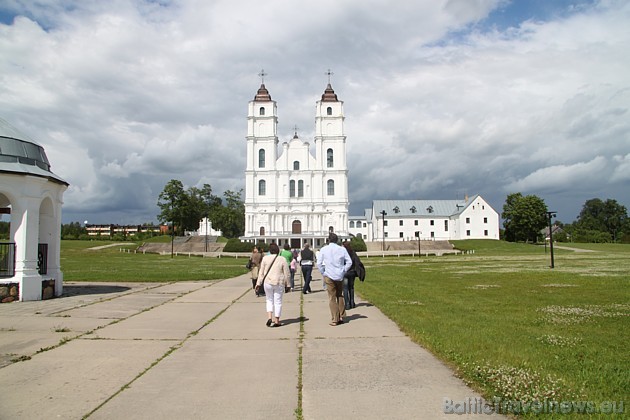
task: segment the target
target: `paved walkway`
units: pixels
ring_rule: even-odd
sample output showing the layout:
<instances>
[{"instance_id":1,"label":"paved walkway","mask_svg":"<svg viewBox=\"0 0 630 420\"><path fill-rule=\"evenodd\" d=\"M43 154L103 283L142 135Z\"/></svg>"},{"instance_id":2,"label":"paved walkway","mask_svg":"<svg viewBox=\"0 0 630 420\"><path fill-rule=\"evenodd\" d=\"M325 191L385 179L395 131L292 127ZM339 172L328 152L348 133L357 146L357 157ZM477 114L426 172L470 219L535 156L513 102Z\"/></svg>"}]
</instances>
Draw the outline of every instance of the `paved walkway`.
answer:
<instances>
[{"instance_id":1,"label":"paved walkway","mask_svg":"<svg viewBox=\"0 0 630 420\"><path fill-rule=\"evenodd\" d=\"M460 401L478 396L427 351L415 344L375 307L359 299L357 308L350 311L346 324L331 328L326 292L321 289L321 277L314 281L313 294L291 293L285 296L282 328L267 328L263 298L256 298L247 275L218 282L185 282L165 284L99 284L65 283L64 292L69 296L47 301L0 304L0 418L15 419L175 419L293 419L301 412L304 419L419 419L488 417L484 415L464 416L444 413L444 398Z\"/></svg>"}]
</instances>

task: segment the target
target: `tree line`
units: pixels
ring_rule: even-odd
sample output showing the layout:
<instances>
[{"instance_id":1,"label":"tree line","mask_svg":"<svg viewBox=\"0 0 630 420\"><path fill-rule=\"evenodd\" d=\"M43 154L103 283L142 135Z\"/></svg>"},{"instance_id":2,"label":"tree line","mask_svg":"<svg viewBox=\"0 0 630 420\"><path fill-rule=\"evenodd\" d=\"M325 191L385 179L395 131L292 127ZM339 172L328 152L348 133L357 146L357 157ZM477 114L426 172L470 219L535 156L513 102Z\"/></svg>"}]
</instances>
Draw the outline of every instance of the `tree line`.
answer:
<instances>
[{"instance_id":1,"label":"tree line","mask_svg":"<svg viewBox=\"0 0 630 420\"><path fill-rule=\"evenodd\" d=\"M213 194L211 185L205 183L202 188L192 187L185 189L181 181L172 179L165 186L158 198L157 204L161 211L157 217L160 222L169 226L176 235L184 235L184 231L193 231L198 229L200 220L205 217L209 218L215 230L220 230L225 238L236 238L244 234L245 208L241 197L242 189L236 192L228 190L223 193L223 198Z\"/></svg>"},{"instance_id":2,"label":"tree line","mask_svg":"<svg viewBox=\"0 0 630 420\"><path fill-rule=\"evenodd\" d=\"M627 208L613 199L602 200L598 198L593 198L585 202L576 220L568 225L557 220L553 222L554 229L554 240L562 242L617 242L630 243L630 219L627 212ZM548 209L543 199L534 195L524 196L520 193L514 193L507 196L502 215L504 231L501 237L510 242L538 242L544 239L544 229L549 226Z\"/></svg>"}]
</instances>

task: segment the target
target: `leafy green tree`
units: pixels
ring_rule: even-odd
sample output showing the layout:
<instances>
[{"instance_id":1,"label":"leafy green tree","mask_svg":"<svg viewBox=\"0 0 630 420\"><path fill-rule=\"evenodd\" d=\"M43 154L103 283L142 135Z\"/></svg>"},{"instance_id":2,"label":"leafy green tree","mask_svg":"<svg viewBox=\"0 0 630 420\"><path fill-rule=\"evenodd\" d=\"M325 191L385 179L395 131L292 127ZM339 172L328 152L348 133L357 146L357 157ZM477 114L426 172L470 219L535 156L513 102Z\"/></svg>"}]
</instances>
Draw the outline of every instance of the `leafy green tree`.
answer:
<instances>
[{"instance_id":1,"label":"leafy green tree","mask_svg":"<svg viewBox=\"0 0 630 420\"><path fill-rule=\"evenodd\" d=\"M598 198L594 198L586 201L575 223L576 229L580 232L597 231L605 233L609 236L609 240L615 241L620 238L627 232L629 221L626 207L619 204L615 199L607 199L605 202ZM598 242L601 241L602 235L594 235ZM585 237L593 236L592 232L591 234L583 234L579 236Z\"/></svg>"},{"instance_id":2,"label":"leafy green tree","mask_svg":"<svg viewBox=\"0 0 630 420\"><path fill-rule=\"evenodd\" d=\"M87 229L81 226L80 222L72 222L68 224L61 224L61 239L79 239L86 235L87 235Z\"/></svg>"},{"instance_id":3,"label":"leafy green tree","mask_svg":"<svg viewBox=\"0 0 630 420\"><path fill-rule=\"evenodd\" d=\"M548 221L546 216L547 206L542 199L534 195L523 196L520 192L508 195L506 202L503 207L502 219L504 219L505 237L506 240L512 242L522 241L527 242L536 242L540 236L540 231L548 225Z\"/></svg>"},{"instance_id":4,"label":"leafy green tree","mask_svg":"<svg viewBox=\"0 0 630 420\"><path fill-rule=\"evenodd\" d=\"M173 223L173 229L183 236L183 228L184 214L188 200L186 192L181 181L173 179L168 182L159 196L157 205L161 209L161 213L158 216L158 220L163 224ZM179 230L174 227L179 225Z\"/></svg>"},{"instance_id":5,"label":"leafy green tree","mask_svg":"<svg viewBox=\"0 0 630 420\"><path fill-rule=\"evenodd\" d=\"M224 193L224 206L220 208L216 208L214 212L213 225L217 229L221 230L224 236L228 238L236 238L243 235L244 231L244 223L245 219L244 212L244 203L241 197L243 189L235 192L229 190Z\"/></svg>"}]
</instances>

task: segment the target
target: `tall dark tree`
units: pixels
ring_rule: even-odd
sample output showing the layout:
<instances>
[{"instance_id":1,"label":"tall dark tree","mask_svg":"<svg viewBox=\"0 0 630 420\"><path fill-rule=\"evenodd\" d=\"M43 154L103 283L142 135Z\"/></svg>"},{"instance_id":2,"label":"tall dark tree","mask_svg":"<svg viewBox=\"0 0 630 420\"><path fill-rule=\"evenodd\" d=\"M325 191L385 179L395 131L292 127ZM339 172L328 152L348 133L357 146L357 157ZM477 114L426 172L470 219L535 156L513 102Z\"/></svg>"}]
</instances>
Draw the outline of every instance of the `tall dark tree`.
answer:
<instances>
[{"instance_id":1,"label":"tall dark tree","mask_svg":"<svg viewBox=\"0 0 630 420\"><path fill-rule=\"evenodd\" d=\"M224 206L216 212L215 220L213 220L213 226L218 229L220 229L225 237L230 238L236 238L244 234L244 204L241 197L242 193L242 189L236 192L234 192L229 190L224 193Z\"/></svg>"},{"instance_id":2,"label":"tall dark tree","mask_svg":"<svg viewBox=\"0 0 630 420\"><path fill-rule=\"evenodd\" d=\"M575 227L580 231L597 231L607 233L613 241L622 236L628 228L628 216L626 207L619 204L615 199L607 199L605 202L598 198L594 198L586 201L575 223Z\"/></svg>"},{"instance_id":3,"label":"tall dark tree","mask_svg":"<svg viewBox=\"0 0 630 420\"><path fill-rule=\"evenodd\" d=\"M504 219L505 239L512 242L520 241L529 242L536 242L540 236L540 231L546 227L548 222L546 217L547 207L542 199L534 195L523 196L520 192L508 195L506 202L503 207L502 219Z\"/></svg>"},{"instance_id":4,"label":"tall dark tree","mask_svg":"<svg viewBox=\"0 0 630 420\"><path fill-rule=\"evenodd\" d=\"M158 220L162 223L166 224L173 223L173 229L183 235L183 228L184 213L187 200L187 195L185 190L181 181L173 179L168 182L159 196L157 205L161 209L161 213L158 216ZM179 225L179 229L175 228Z\"/></svg>"}]
</instances>

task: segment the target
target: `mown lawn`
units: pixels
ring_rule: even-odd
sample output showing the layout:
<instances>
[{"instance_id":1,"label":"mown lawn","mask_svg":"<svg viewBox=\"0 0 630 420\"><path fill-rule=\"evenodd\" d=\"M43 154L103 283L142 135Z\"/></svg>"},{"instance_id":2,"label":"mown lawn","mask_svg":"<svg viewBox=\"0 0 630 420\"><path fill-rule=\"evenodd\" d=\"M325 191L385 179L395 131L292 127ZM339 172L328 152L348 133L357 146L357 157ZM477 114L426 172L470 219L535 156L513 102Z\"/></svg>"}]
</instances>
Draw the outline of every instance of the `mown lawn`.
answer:
<instances>
[{"instance_id":1,"label":"mown lawn","mask_svg":"<svg viewBox=\"0 0 630 420\"><path fill-rule=\"evenodd\" d=\"M63 272L65 281L124 282L160 282L225 279L237 276L247 272L244 266L247 261L243 258L208 258L181 256L173 258L169 255L145 254L137 254L133 253L138 244L132 242L101 249L92 249L113 244L109 241L61 241L61 268Z\"/></svg>"},{"instance_id":2,"label":"mown lawn","mask_svg":"<svg viewBox=\"0 0 630 420\"><path fill-rule=\"evenodd\" d=\"M457 241L456 247L476 252L460 256L417 258L364 258L368 274L365 283L356 285L359 293L378 307L415 341L424 346L457 370L460 375L489 398L494 396L513 401L592 401L600 404L605 401L630 402L630 353L627 348L630 338L630 245L580 245L596 252L578 252L555 248L555 269L549 269L550 258L544 247L495 241Z\"/></svg>"}]
</instances>

